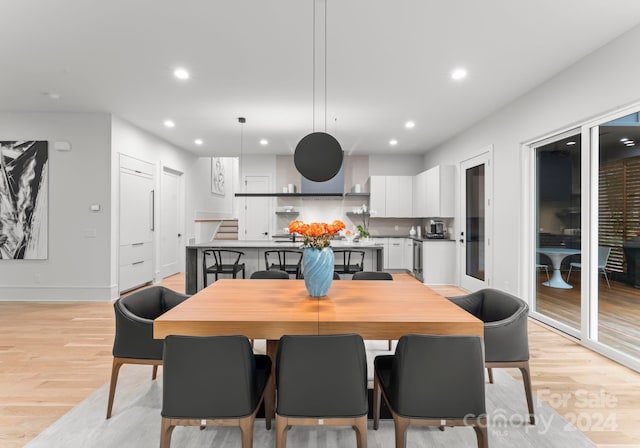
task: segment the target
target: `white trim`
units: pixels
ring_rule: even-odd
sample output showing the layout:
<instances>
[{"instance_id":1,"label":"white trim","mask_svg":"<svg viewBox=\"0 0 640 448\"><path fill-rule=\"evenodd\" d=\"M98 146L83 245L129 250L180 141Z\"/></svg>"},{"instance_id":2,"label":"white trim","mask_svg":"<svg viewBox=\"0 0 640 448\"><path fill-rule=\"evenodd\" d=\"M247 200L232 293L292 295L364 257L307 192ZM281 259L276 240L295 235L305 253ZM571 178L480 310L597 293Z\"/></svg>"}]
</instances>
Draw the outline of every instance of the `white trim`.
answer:
<instances>
[{"instance_id":1,"label":"white trim","mask_svg":"<svg viewBox=\"0 0 640 448\"><path fill-rule=\"evenodd\" d=\"M117 285L103 286L57 286L53 285L31 286L9 285L2 285L0 288L0 302L15 301L30 301L53 302L63 301L96 302L110 301L117 297Z\"/></svg>"},{"instance_id":2,"label":"white trim","mask_svg":"<svg viewBox=\"0 0 640 448\"><path fill-rule=\"evenodd\" d=\"M580 330L561 322L539 312L535 311L531 311L529 315L532 318L547 325L552 327L557 330L573 338L578 342L581 342L580 335Z\"/></svg>"}]
</instances>

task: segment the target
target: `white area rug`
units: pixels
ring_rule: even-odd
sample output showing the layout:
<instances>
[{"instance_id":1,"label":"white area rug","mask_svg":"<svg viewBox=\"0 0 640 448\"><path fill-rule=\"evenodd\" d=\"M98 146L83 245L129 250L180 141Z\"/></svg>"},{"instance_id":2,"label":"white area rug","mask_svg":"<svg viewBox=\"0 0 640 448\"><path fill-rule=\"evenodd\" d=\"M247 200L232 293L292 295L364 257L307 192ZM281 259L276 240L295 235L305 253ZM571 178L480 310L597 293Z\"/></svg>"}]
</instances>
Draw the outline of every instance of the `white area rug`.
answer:
<instances>
[{"instance_id":1,"label":"white area rug","mask_svg":"<svg viewBox=\"0 0 640 448\"><path fill-rule=\"evenodd\" d=\"M122 367L116 393L112 419L105 420L108 390L108 384L103 385L90 396L27 444L27 448L108 448L154 448L159 446L162 393L162 369L159 368L157 381L151 381L151 366L129 366ZM573 426L541 401L537 401L535 408L538 423L534 426L528 424L527 411L523 385L503 370L494 369L495 384L486 384L487 406L489 417L489 446L493 448L588 448L596 446ZM235 448L240 446L240 429L209 427L202 431L195 427L177 427L173 432L172 447L190 448L211 447ZM289 431L287 448L305 447L322 448L355 447L355 435L351 428L294 428ZM472 428L448 428L443 432L435 428L412 427L408 430L407 447L476 447L476 437ZM373 430L371 420L367 435L369 447L394 447L394 429L392 420L383 420L378 431ZM275 447L275 430L267 431L263 419L257 419L254 428L254 448ZM387 345L386 341L367 342L370 358L387 351L375 349ZM368 374L372 374L371 361Z\"/></svg>"}]
</instances>

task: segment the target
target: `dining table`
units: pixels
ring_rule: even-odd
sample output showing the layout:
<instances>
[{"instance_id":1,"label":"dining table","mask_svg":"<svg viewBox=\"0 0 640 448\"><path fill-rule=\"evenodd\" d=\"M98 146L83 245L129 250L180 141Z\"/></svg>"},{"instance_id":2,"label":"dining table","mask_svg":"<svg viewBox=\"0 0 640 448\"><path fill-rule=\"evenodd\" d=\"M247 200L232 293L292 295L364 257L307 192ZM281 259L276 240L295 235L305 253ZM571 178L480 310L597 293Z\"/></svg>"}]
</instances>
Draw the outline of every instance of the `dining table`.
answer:
<instances>
[{"instance_id":1,"label":"dining table","mask_svg":"<svg viewBox=\"0 0 640 448\"><path fill-rule=\"evenodd\" d=\"M460 308L419 281L333 281L327 295L319 298L309 296L303 280L237 279L220 279L165 313L154 321L154 337L160 339L170 335L244 335L250 339L266 339L267 354L275 361L279 339L284 335L314 335L356 333L366 340L397 340L404 334L472 335L483 336L483 322ZM275 388L273 384L265 402L266 412L273 412Z\"/></svg>"},{"instance_id":2,"label":"dining table","mask_svg":"<svg viewBox=\"0 0 640 448\"><path fill-rule=\"evenodd\" d=\"M561 275L561 265L563 260L567 257L573 255L577 255L581 253L580 249L576 249L561 247L541 247L537 249L538 253L543 254L549 257L552 263L553 271L551 278L546 282L541 283L545 286L562 289L571 289L574 287L566 282L564 280Z\"/></svg>"}]
</instances>

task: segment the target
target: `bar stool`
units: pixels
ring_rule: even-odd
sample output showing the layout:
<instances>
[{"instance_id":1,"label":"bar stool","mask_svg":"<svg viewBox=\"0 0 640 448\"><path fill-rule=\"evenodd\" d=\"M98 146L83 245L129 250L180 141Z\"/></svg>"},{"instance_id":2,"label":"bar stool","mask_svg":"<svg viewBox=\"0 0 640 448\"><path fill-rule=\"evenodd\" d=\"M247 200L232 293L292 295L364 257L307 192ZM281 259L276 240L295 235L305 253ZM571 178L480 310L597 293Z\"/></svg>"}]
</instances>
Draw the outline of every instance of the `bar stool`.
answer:
<instances>
[{"instance_id":1,"label":"bar stool","mask_svg":"<svg viewBox=\"0 0 640 448\"><path fill-rule=\"evenodd\" d=\"M237 273L242 271L242 278L245 278L245 264L239 262L244 253L240 251L217 249L208 249L203 251L203 281L204 287L208 287L207 274L214 274L217 282L219 274L231 274L233 278L237 278ZM213 264L207 266L207 256L213 256ZM224 263L228 260L234 260L231 262Z\"/></svg>"},{"instance_id":2,"label":"bar stool","mask_svg":"<svg viewBox=\"0 0 640 448\"><path fill-rule=\"evenodd\" d=\"M365 251L361 250L334 250L335 261L334 268L334 272L341 274L352 274L363 271ZM359 262L357 261L359 256Z\"/></svg>"},{"instance_id":3,"label":"bar stool","mask_svg":"<svg viewBox=\"0 0 640 448\"><path fill-rule=\"evenodd\" d=\"M303 255L302 251L296 250L271 250L269 251L265 251L265 266L267 270L278 270L286 272L289 274L294 274L296 279L299 279L301 274L301 266ZM277 255L277 263L269 261L271 258L275 258Z\"/></svg>"}]
</instances>

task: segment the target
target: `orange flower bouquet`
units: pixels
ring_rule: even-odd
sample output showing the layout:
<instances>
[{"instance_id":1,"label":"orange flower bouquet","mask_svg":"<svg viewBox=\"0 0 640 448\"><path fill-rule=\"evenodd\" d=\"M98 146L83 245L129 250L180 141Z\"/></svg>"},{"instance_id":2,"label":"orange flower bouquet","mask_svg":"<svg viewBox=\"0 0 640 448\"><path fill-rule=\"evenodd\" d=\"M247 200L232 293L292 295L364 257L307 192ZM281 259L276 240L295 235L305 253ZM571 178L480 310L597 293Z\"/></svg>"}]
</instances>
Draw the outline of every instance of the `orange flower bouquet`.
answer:
<instances>
[{"instance_id":1,"label":"orange flower bouquet","mask_svg":"<svg viewBox=\"0 0 640 448\"><path fill-rule=\"evenodd\" d=\"M318 249L322 249L330 246L330 242L334 235L345 228L345 224L339 220L334 220L331 224L323 223L316 223L306 224L301 221L292 221L289 225L289 233L297 233L303 237L303 246Z\"/></svg>"}]
</instances>

